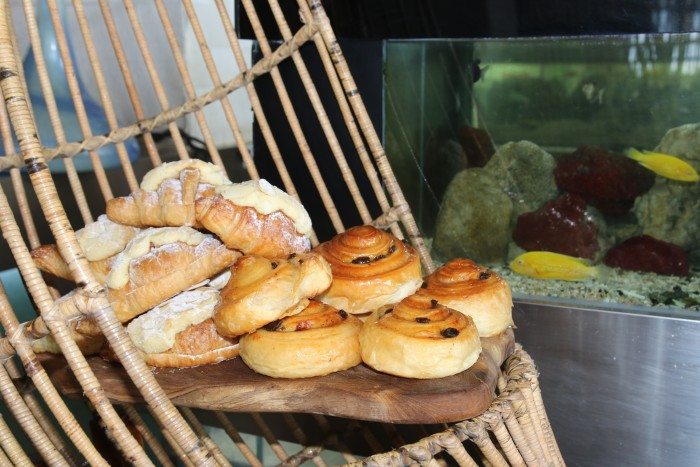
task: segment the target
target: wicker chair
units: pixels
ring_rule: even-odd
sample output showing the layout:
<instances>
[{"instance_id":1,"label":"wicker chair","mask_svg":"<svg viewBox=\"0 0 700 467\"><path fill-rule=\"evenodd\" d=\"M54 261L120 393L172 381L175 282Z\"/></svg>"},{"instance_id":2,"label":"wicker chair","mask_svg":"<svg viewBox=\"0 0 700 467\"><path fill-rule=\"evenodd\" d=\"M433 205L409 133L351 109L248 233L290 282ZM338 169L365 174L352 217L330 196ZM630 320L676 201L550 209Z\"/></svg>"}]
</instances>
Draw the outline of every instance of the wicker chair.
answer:
<instances>
[{"instance_id":1,"label":"wicker chair","mask_svg":"<svg viewBox=\"0 0 700 467\"><path fill-rule=\"evenodd\" d=\"M253 157L249 152L228 95L239 87L245 89L261 132L287 193L297 196L294 180L276 143L252 81L269 73L304 161L331 222L338 232L345 228L301 126L277 65L290 58L296 67L325 137L363 222L390 229L396 236L409 239L419 252L425 272L433 271L433 263L375 132L320 1L298 0L303 24L296 32L291 31L277 0L269 0L269 6L285 41L273 51L264 34L252 0L241 1L265 58L248 68L223 0L215 0L222 24L241 73L223 83L210 51L191 0L183 0L185 12L197 40L213 86L210 91L197 96L163 0L154 2L184 85L186 101L176 105L168 100L132 0L123 0L138 48L144 61L162 113L146 116L108 1L98 2L137 122L120 127L82 0L73 0L73 7L111 132L93 136L56 0L47 0L83 140L67 141L41 47L34 2L25 0L23 13L57 147L43 148L29 100L7 0L0 0L0 82L4 103L0 108L0 127L6 156L0 158L0 169L10 173L12 206L5 192L0 192L0 228L40 317L21 323L0 286L0 319L6 335L0 341L0 390L6 406L33 446L21 445L5 421L0 417L0 465L30 465L40 457L47 465L78 465L85 460L93 465L107 465L107 450L83 430L32 348L32 341L51 333L83 392L85 402L104 427L126 462L137 464L231 465L190 408L174 406L141 358L115 316L101 286L95 280L68 221L64 197L60 196L46 163L52 159L62 157L74 204L84 224L96 217L71 158L87 150L90 155L99 192L106 201L113 196L113 184L95 151L113 144L123 168L127 191L138 188L137 176L123 143L138 135L152 166L162 163L152 132L167 127L179 158L190 157L176 121L187 114L194 114L212 162L225 167L202 110L206 105L221 105L250 179L260 178ZM332 422L322 415L304 416L314 422L314 440L291 413L280 417L304 448L294 455L281 450L276 436L259 413L250 414L256 427L285 465L297 465L310 460L321 466L326 448L340 452L347 463L376 465L441 464L453 460L460 465L564 465L543 406L534 363L519 345L503 365L495 399L487 411L475 418L451 425L418 427L418 441L407 444L400 427L384 423L380 428L351 420ZM78 316L92 316L144 399L144 406L112 403L70 334L70 329ZM75 277L76 292L62 297L46 283L30 256L30 249L39 246L42 227L47 225ZM336 100L323 103L298 49L310 41L318 52ZM250 465L262 465L227 414L219 412L206 414L208 420L222 427ZM338 105L356 152L345 154L324 108ZM372 189L361 193L346 156L360 161ZM41 219L37 224L23 179L28 176L41 209ZM366 201L371 197L382 211L373 217ZM348 440L357 434L365 447L349 447ZM13 136L22 151L16 153Z\"/></svg>"}]
</instances>

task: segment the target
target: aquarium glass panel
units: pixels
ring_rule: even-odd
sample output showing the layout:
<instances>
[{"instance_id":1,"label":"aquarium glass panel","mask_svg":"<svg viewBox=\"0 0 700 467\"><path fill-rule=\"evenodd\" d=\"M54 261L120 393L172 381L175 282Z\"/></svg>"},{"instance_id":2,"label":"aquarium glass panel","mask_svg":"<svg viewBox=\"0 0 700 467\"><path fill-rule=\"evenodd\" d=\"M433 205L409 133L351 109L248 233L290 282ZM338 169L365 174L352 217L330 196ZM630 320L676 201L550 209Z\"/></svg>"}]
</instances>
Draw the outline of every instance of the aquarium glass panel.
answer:
<instances>
[{"instance_id":1,"label":"aquarium glass panel","mask_svg":"<svg viewBox=\"0 0 700 467\"><path fill-rule=\"evenodd\" d=\"M700 34L678 34L494 40L461 40L387 41L385 53L384 142L391 162L438 264L459 255L488 265L505 275L517 295L625 304L642 309L662 307L680 310L700 310L700 126Z\"/></svg>"}]
</instances>

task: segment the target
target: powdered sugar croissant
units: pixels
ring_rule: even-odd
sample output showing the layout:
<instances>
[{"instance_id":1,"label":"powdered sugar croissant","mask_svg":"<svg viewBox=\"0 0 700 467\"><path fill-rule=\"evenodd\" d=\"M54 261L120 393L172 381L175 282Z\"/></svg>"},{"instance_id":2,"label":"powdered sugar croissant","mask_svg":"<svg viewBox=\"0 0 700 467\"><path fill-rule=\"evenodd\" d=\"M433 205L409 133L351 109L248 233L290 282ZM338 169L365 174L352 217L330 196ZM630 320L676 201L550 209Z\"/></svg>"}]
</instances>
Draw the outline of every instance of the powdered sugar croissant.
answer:
<instances>
[{"instance_id":1,"label":"powdered sugar croissant","mask_svg":"<svg viewBox=\"0 0 700 467\"><path fill-rule=\"evenodd\" d=\"M107 202L106 211L108 217L118 223L140 227L185 226L196 226L195 201L200 198L215 195L214 186L231 184L222 169L217 166L200 160L192 159L166 163L149 171L144 177L139 190L125 197L113 198Z\"/></svg>"},{"instance_id":2,"label":"powdered sugar croissant","mask_svg":"<svg viewBox=\"0 0 700 467\"><path fill-rule=\"evenodd\" d=\"M189 227L164 227L144 230L132 240L113 262L106 283L108 296L118 320L125 322L183 291L215 275L233 264L240 254L227 248L211 235L206 235Z\"/></svg>"},{"instance_id":3,"label":"powdered sugar croissant","mask_svg":"<svg viewBox=\"0 0 700 467\"><path fill-rule=\"evenodd\" d=\"M136 346L143 354L147 364L156 367L187 367L215 363L238 356L238 344L237 339L224 338L218 334L211 318L215 308L219 301L219 291L210 287L201 287L196 289L183 292L170 299L131 321L127 327L127 332Z\"/></svg>"},{"instance_id":4,"label":"powdered sugar croissant","mask_svg":"<svg viewBox=\"0 0 700 467\"><path fill-rule=\"evenodd\" d=\"M196 201L196 219L202 226L219 237L228 248L239 250L245 254L253 254L270 258L284 258L294 253L302 253L310 249L309 235L311 231L311 221L308 214L300 202L264 180L252 181L216 187L217 196L201 198Z\"/></svg>"},{"instance_id":5,"label":"powdered sugar croissant","mask_svg":"<svg viewBox=\"0 0 700 467\"><path fill-rule=\"evenodd\" d=\"M109 220L106 216L102 214L97 221L87 225L82 229L75 232L78 243L82 249L96 279L99 283L104 284L112 262L118 253L122 251L130 240L134 237L139 230L133 227L120 225ZM31 252L32 258L39 269L54 276L71 281L73 277L67 264L60 254L55 244L39 246Z\"/></svg>"}]
</instances>

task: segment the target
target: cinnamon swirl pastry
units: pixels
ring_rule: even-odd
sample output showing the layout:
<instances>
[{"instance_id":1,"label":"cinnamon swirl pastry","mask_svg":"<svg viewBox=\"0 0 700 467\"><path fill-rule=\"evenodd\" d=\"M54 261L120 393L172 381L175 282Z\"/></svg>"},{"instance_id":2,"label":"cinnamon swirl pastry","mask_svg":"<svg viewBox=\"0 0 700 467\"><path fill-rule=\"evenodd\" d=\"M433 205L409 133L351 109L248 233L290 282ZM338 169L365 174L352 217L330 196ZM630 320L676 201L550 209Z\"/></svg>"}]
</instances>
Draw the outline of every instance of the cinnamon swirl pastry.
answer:
<instances>
[{"instance_id":1,"label":"cinnamon swirl pastry","mask_svg":"<svg viewBox=\"0 0 700 467\"><path fill-rule=\"evenodd\" d=\"M100 215L96 221L87 225L76 232L76 238L85 256L96 279L99 283L104 284L112 262L118 253L122 251L139 230L133 227L120 225L109 220L106 215ZM50 245L43 245L33 250L31 255L35 263L40 270L57 277L68 280L73 280L72 273L54 243Z\"/></svg>"},{"instance_id":2,"label":"cinnamon swirl pastry","mask_svg":"<svg viewBox=\"0 0 700 467\"><path fill-rule=\"evenodd\" d=\"M144 177L139 190L125 197L113 198L106 203L106 214L112 220L122 224L140 227L195 226L195 200L215 194L214 186L231 184L223 170L216 165L195 159L166 163L149 171Z\"/></svg>"},{"instance_id":3,"label":"cinnamon swirl pastry","mask_svg":"<svg viewBox=\"0 0 700 467\"><path fill-rule=\"evenodd\" d=\"M320 255L313 253L306 253L301 255L293 255L287 260L272 260L255 256L245 256L239 259L232 269L232 274L228 283L221 291L221 302L216 309L213 319L220 334L230 337L239 336L253 331L271 322L286 316L297 314L308 305L308 299L317 295L329 287L331 280L330 267Z\"/></svg>"},{"instance_id":4,"label":"cinnamon swirl pastry","mask_svg":"<svg viewBox=\"0 0 700 467\"><path fill-rule=\"evenodd\" d=\"M413 248L392 235L368 225L352 228L317 247L316 251L326 259L332 267L333 281L330 288L317 299L339 309L343 309L355 315L372 311L386 304L396 303L415 292L422 282L419 257Z\"/></svg>"},{"instance_id":5,"label":"cinnamon swirl pastry","mask_svg":"<svg viewBox=\"0 0 700 467\"><path fill-rule=\"evenodd\" d=\"M513 326L512 313L512 298L510 289L507 283L496 273L467 259L455 259L446 263L427 278L418 293L437 300L441 304L459 311L472 317L481 337L489 337L500 333L509 327Z\"/></svg>"},{"instance_id":6,"label":"cinnamon swirl pastry","mask_svg":"<svg viewBox=\"0 0 700 467\"><path fill-rule=\"evenodd\" d=\"M213 276L233 264L240 254L226 248L219 240L188 227L165 227L146 229L133 238L124 250L114 260L106 280L107 294L117 317L121 322L125 322L198 283Z\"/></svg>"},{"instance_id":7,"label":"cinnamon swirl pastry","mask_svg":"<svg viewBox=\"0 0 700 467\"><path fill-rule=\"evenodd\" d=\"M364 324L360 334L360 344L363 362L379 371L401 377L425 379L445 377L462 372L475 363L481 351L481 343L475 326L471 318L439 304L433 299L418 295L413 295L404 299L393 307L385 307L374 312Z\"/></svg>"},{"instance_id":8,"label":"cinnamon swirl pastry","mask_svg":"<svg viewBox=\"0 0 700 467\"><path fill-rule=\"evenodd\" d=\"M246 364L256 372L269 376L281 378L301 378L325 375L350 368L361 363L359 336L362 323L357 317L312 299L300 313L270 323L263 328L241 338L240 345L241 356Z\"/></svg>"},{"instance_id":9,"label":"cinnamon swirl pastry","mask_svg":"<svg viewBox=\"0 0 700 467\"><path fill-rule=\"evenodd\" d=\"M245 254L252 254L269 258L284 258L293 253L301 253L310 250L311 219L300 202L262 179L216 187L216 196L198 199L196 203L196 217L203 227L218 236L228 248L239 250Z\"/></svg>"},{"instance_id":10,"label":"cinnamon swirl pastry","mask_svg":"<svg viewBox=\"0 0 700 467\"><path fill-rule=\"evenodd\" d=\"M156 367L188 367L215 363L238 356L238 340L224 338L217 333L211 317L219 300L219 293L215 288L203 287L198 289L183 292L170 299L131 321L126 329L134 344L143 354L147 364Z\"/></svg>"}]
</instances>

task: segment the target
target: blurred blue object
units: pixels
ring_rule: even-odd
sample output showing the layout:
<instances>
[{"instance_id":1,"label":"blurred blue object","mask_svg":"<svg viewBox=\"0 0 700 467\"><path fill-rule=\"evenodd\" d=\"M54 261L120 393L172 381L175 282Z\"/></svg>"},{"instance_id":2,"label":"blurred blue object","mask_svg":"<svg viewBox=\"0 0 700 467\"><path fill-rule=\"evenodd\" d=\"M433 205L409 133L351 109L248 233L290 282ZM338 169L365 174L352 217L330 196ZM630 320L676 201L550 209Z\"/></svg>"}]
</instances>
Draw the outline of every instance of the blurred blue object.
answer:
<instances>
[{"instance_id":1,"label":"blurred blue object","mask_svg":"<svg viewBox=\"0 0 700 467\"><path fill-rule=\"evenodd\" d=\"M47 2L42 1L37 3L38 9L37 17L43 52L64 131L68 142L84 140L76 114L58 47L54 28L50 18ZM28 89L40 138L43 145L50 148L57 145L44 97L42 92L33 50L30 48L23 61L23 66ZM76 76L91 129L93 135L107 134L110 130L103 108L90 98L76 66ZM109 145L97 151L105 169L120 167L120 162L114 145ZM92 165L87 151L73 157L74 164L78 172L92 172ZM139 154L139 144L133 137L124 143L129 159L133 162ZM48 164L53 173L65 173L65 165L61 159L54 159ZM76 62L69 36L68 41L72 61L75 67ZM62 11L64 2L58 2ZM0 148L0 156L4 154ZM64 17L63 10L60 16ZM20 148L15 145L16 151Z\"/></svg>"},{"instance_id":2,"label":"blurred blue object","mask_svg":"<svg viewBox=\"0 0 700 467\"><path fill-rule=\"evenodd\" d=\"M17 268L0 271L0 279L5 289L8 299L20 322L25 322L36 317L36 313L34 309L23 282L20 274Z\"/></svg>"}]
</instances>

